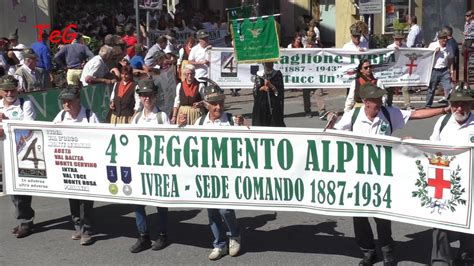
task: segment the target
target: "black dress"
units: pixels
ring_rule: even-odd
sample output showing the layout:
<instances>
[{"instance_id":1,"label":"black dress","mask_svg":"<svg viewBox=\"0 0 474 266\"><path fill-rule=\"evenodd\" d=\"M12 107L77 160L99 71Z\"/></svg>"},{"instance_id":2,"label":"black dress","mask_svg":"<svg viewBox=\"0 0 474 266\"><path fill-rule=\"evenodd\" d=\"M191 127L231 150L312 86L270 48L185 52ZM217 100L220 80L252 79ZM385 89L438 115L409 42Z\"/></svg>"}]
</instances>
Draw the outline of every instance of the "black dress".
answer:
<instances>
[{"instance_id":1,"label":"black dress","mask_svg":"<svg viewBox=\"0 0 474 266\"><path fill-rule=\"evenodd\" d=\"M252 126L261 126L284 127L286 126L284 122L284 86L282 72L273 70L271 74L263 74L263 77L258 75L256 76L253 89L254 101L252 116ZM276 88L276 92L270 89L268 92L259 90L265 84L265 80L269 80Z\"/></svg>"}]
</instances>

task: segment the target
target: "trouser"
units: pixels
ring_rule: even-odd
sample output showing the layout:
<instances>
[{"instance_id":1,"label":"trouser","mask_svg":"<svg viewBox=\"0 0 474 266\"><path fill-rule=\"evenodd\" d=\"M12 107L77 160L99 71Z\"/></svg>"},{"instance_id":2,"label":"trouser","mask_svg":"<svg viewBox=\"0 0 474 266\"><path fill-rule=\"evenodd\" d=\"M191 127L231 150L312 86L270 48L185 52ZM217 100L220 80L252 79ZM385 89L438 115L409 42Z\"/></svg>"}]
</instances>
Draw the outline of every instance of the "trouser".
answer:
<instances>
[{"instance_id":1,"label":"trouser","mask_svg":"<svg viewBox=\"0 0 474 266\"><path fill-rule=\"evenodd\" d=\"M140 235L148 235L149 233L146 216L145 206L141 205L136 205L135 207L135 211L136 223L137 229ZM166 234L167 230L168 208L157 207L158 218L157 229L157 233L160 234Z\"/></svg>"},{"instance_id":2,"label":"trouser","mask_svg":"<svg viewBox=\"0 0 474 266\"><path fill-rule=\"evenodd\" d=\"M31 206L32 198L32 196L20 195L12 195L12 201L15 207L15 216L20 226L28 228L33 226L33 221L35 214L35 213Z\"/></svg>"},{"instance_id":3,"label":"trouser","mask_svg":"<svg viewBox=\"0 0 474 266\"><path fill-rule=\"evenodd\" d=\"M81 75L83 70L81 69L68 69L67 72L67 84L70 85L79 85Z\"/></svg>"},{"instance_id":4,"label":"trouser","mask_svg":"<svg viewBox=\"0 0 474 266\"><path fill-rule=\"evenodd\" d=\"M93 216L93 201L72 199L69 199L71 215L75 230L78 232L90 234L91 232Z\"/></svg>"},{"instance_id":5,"label":"trouser","mask_svg":"<svg viewBox=\"0 0 474 266\"><path fill-rule=\"evenodd\" d=\"M303 89L303 98L304 112L307 113L311 112L311 93L315 91L315 89ZM319 112L323 112L326 111L325 101L324 100L320 94L314 93L315 97L316 104Z\"/></svg>"},{"instance_id":6,"label":"trouser","mask_svg":"<svg viewBox=\"0 0 474 266\"><path fill-rule=\"evenodd\" d=\"M387 87L389 88L386 88L387 93L386 98L386 105L388 106L392 106L393 101L393 97L395 88L391 87Z\"/></svg>"},{"instance_id":7,"label":"trouser","mask_svg":"<svg viewBox=\"0 0 474 266\"><path fill-rule=\"evenodd\" d=\"M405 109L406 108L410 107L411 103L410 95L409 91L409 87L405 86L403 87L402 88L402 93L404 105Z\"/></svg>"},{"instance_id":8,"label":"trouser","mask_svg":"<svg viewBox=\"0 0 474 266\"><path fill-rule=\"evenodd\" d=\"M435 266L440 265L452 265L453 261L453 258L450 244L452 235L456 232L434 228L432 237L433 239L431 257L431 265ZM474 255L474 235L471 234L459 233L460 246L459 249L458 256L460 259L464 259L468 258L472 259Z\"/></svg>"},{"instance_id":9,"label":"trouser","mask_svg":"<svg viewBox=\"0 0 474 266\"><path fill-rule=\"evenodd\" d=\"M450 78L449 69L447 68L440 69L442 70L433 69L431 76L427 94L426 99L426 107L431 107L435 95L436 89L438 84L441 84L444 90L444 95L446 98L449 94L451 90L451 82Z\"/></svg>"},{"instance_id":10,"label":"trouser","mask_svg":"<svg viewBox=\"0 0 474 266\"><path fill-rule=\"evenodd\" d=\"M223 221L224 221L227 227L226 234L229 237L238 237L240 234L240 232L234 210L226 209L208 209L208 214L209 222L214 239L213 244L214 248L224 248L226 245L226 240L223 233L224 232Z\"/></svg>"},{"instance_id":11,"label":"trouser","mask_svg":"<svg viewBox=\"0 0 474 266\"><path fill-rule=\"evenodd\" d=\"M373 232L367 217L353 217L354 228L355 238L357 243L362 250L375 250L375 245ZM379 243L381 247L385 247L393 243L391 227L391 221L389 220L374 218L376 224L377 232Z\"/></svg>"}]
</instances>

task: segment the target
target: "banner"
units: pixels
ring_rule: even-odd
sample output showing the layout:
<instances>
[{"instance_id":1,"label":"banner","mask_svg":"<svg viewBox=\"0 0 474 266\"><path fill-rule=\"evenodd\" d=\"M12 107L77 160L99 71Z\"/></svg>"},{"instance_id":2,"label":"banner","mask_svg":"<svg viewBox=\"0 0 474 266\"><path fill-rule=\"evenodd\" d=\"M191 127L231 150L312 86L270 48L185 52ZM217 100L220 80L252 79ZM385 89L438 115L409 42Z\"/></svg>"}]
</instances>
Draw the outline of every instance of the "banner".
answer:
<instances>
[{"instance_id":1,"label":"banner","mask_svg":"<svg viewBox=\"0 0 474 266\"><path fill-rule=\"evenodd\" d=\"M277 61L279 58L279 43L275 21L273 16L269 16L266 18L258 17L255 21L248 18L240 20L232 20L232 38L234 42L235 53L237 62L241 63L248 62L246 63L269 61Z\"/></svg>"},{"instance_id":2,"label":"banner","mask_svg":"<svg viewBox=\"0 0 474 266\"><path fill-rule=\"evenodd\" d=\"M363 52L345 51L341 49L330 49L309 48L305 49L281 49L282 53L279 61L275 63L274 68L282 72L286 89L340 88L348 88L355 77L357 67L361 59L369 59L375 67L373 71L376 78L380 79L386 87L417 86L425 86L429 84L434 57L434 50L420 48L412 49L408 48L395 50L389 49L376 49ZM216 82L223 88L253 88L252 77L259 70L263 69L262 64L245 64L236 62L234 51L230 48L212 48L211 53L210 78Z\"/></svg>"},{"instance_id":3,"label":"banner","mask_svg":"<svg viewBox=\"0 0 474 266\"><path fill-rule=\"evenodd\" d=\"M36 121L52 121L62 108L59 98L60 89L56 88L43 91L31 92L32 93L21 94L20 97L31 101L36 112ZM81 88L81 102L83 106L92 110L98 117L101 122L104 122L109 110L110 96L113 87L103 84L98 84L96 85L88 86Z\"/></svg>"},{"instance_id":4,"label":"banner","mask_svg":"<svg viewBox=\"0 0 474 266\"><path fill-rule=\"evenodd\" d=\"M472 145L460 146L445 145L435 142L415 140L403 141L397 138L382 136L376 138L338 131L322 131L318 129L224 127L220 128L163 126L155 129L130 125L84 124L71 125L40 122L21 123L9 120L4 126L7 138L4 144L7 193L67 198L74 198L123 203L174 207L243 209L285 211L297 211L338 216L371 216L403 222L464 232L474 233L471 219L472 207Z\"/></svg>"},{"instance_id":5,"label":"banner","mask_svg":"<svg viewBox=\"0 0 474 266\"><path fill-rule=\"evenodd\" d=\"M209 35L209 42L212 46L217 47L226 47L225 41L225 37L229 34L227 30L217 29L204 29ZM195 32L188 28L184 28L186 29L180 31L176 31L176 37L179 43L184 44L188 37L193 36ZM156 38L160 36L169 34L169 30L150 30L148 33L148 37L152 46L155 42Z\"/></svg>"}]
</instances>

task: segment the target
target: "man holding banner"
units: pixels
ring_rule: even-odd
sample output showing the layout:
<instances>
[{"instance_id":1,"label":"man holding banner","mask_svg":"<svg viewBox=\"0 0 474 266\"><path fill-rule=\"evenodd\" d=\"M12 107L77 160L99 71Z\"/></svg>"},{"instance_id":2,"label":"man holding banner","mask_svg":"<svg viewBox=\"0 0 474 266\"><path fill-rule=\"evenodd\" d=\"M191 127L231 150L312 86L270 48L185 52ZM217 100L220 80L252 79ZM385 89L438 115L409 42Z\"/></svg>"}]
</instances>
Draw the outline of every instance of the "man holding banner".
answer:
<instances>
[{"instance_id":1,"label":"man holding banner","mask_svg":"<svg viewBox=\"0 0 474 266\"><path fill-rule=\"evenodd\" d=\"M0 102L0 122L5 119L16 120L28 120L30 121L35 119L36 115L35 111L31 102L18 97L18 81L12 75L5 75L0 80L0 89L3 93L3 98ZM12 198L15 208L15 214L18 224L16 227L12 229L12 233L18 238L23 238L33 233L33 226L34 228L33 220L36 212L31 208L32 196L24 195L13 195ZM0 127L0 136L3 137L4 133Z\"/></svg>"},{"instance_id":2,"label":"man holding banner","mask_svg":"<svg viewBox=\"0 0 474 266\"><path fill-rule=\"evenodd\" d=\"M336 130L345 130L367 135L391 135L395 130L403 128L409 119L422 119L444 114L450 111L450 108L423 109L412 111L406 111L391 107L382 107L382 98L387 92L383 89L371 83L365 83L360 89L360 95L363 101L363 106L355 108L345 113L341 119L334 127ZM369 221L367 217L353 217L355 238L364 256L359 265L372 265L377 261L375 248L374 237ZM384 265L396 265L393 250L393 243L391 227L391 221L378 218L374 218L377 225L377 233L382 251L383 257Z\"/></svg>"},{"instance_id":3,"label":"man holding banner","mask_svg":"<svg viewBox=\"0 0 474 266\"><path fill-rule=\"evenodd\" d=\"M461 82L456 85L449 98L451 112L439 118L435 125L433 132L430 138L433 141L441 141L445 143L460 144L472 144L474 133L474 118L471 112L472 105L474 101L474 92L467 83ZM436 228L433 231L433 239L431 259L431 265L451 265L453 258L451 252L450 239L455 232ZM465 265L462 263L472 263L474 256L474 237L472 234L460 233L459 237L460 243L458 254L454 262L458 264Z\"/></svg>"}]
</instances>

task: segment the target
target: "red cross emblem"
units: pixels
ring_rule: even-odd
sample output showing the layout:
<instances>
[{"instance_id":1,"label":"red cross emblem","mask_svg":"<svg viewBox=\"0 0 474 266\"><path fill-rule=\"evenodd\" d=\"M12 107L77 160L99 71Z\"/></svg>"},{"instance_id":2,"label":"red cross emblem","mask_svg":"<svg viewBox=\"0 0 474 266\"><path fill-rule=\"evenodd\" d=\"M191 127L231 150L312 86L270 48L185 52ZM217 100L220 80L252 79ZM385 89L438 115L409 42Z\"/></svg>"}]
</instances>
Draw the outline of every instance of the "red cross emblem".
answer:
<instances>
[{"instance_id":1,"label":"red cross emblem","mask_svg":"<svg viewBox=\"0 0 474 266\"><path fill-rule=\"evenodd\" d=\"M428 180L428 186L434 187L435 189L435 193L434 197L437 199L442 199L443 193L443 189L450 189L451 187L451 182L447 180L444 180L444 173L446 170L449 174L449 170L440 168L434 168L435 172L435 177L434 179L430 178Z\"/></svg>"},{"instance_id":2,"label":"red cross emblem","mask_svg":"<svg viewBox=\"0 0 474 266\"><path fill-rule=\"evenodd\" d=\"M413 73L413 69L418 66L416 65L418 64L414 64L414 62L417 60L411 60L410 64L405 65L409 68L408 71L409 75L411 75Z\"/></svg>"}]
</instances>

